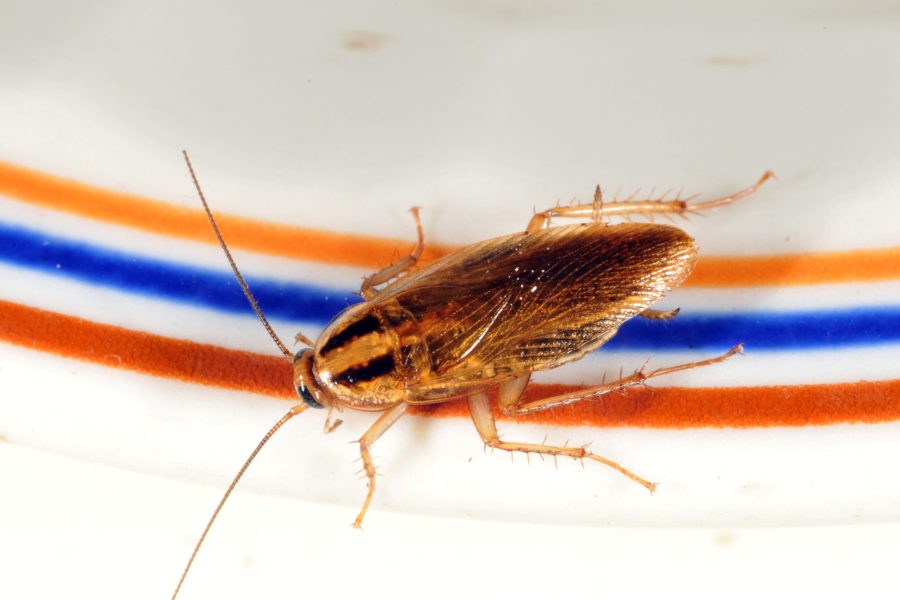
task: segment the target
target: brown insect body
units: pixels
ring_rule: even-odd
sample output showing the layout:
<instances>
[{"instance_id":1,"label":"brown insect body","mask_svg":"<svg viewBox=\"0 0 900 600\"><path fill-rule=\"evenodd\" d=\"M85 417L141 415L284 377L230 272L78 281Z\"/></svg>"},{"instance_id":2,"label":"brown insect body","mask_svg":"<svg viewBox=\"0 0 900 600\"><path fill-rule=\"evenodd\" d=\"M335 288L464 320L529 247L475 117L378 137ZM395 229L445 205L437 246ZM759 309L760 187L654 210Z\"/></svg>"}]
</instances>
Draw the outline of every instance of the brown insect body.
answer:
<instances>
[{"instance_id":1,"label":"brown insect body","mask_svg":"<svg viewBox=\"0 0 900 600\"><path fill-rule=\"evenodd\" d=\"M721 362L743 349L739 343L723 355L646 372L642 369L620 379L562 395L526 400L523 395L532 372L552 368L578 359L608 341L625 321L638 315L653 319L670 319L679 312L653 310L650 306L688 277L696 261L697 249L692 238L676 227L653 224L607 224L606 217L634 214L681 215L726 205L755 192L773 174L767 171L754 185L729 196L695 204L677 198L603 202L598 186L593 203L553 208L533 215L525 231L465 246L425 267L415 265L423 249L423 235L417 209L413 209L419 240L411 254L365 279L360 291L364 301L337 315L315 342L299 333L296 338L311 346L292 356L269 324L240 273L220 233L185 152L185 159L215 234L250 304L286 359L292 362L295 388L303 402L292 407L265 435L229 485L198 541L173 595L174 600L214 520L253 459L274 433L289 420L309 407L348 408L382 413L357 442L369 490L353 525L359 527L372 499L377 473L369 448L412 406L466 396L473 424L485 445L503 450L592 460L607 465L653 492L656 485L586 448L505 441L499 436L487 390L496 385L499 408L504 414L514 416L592 399L645 382L649 378ZM552 218L588 219L590 223L549 227ZM333 431L341 421L331 424L329 414L325 431Z\"/></svg>"},{"instance_id":2,"label":"brown insect body","mask_svg":"<svg viewBox=\"0 0 900 600\"><path fill-rule=\"evenodd\" d=\"M692 238L678 228L662 225L631 223L616 225L593 223L562 226L500 237L467 246L385 287L369 301L349 308L328 324L315 345L310 387L317 387L319 404L378 411L403 401L411 404L446 401L534 371L553 368L582 357L611 338L625 321L645 310L689 275L695 263L697 250Z\"/></svg>"}]
</instances>

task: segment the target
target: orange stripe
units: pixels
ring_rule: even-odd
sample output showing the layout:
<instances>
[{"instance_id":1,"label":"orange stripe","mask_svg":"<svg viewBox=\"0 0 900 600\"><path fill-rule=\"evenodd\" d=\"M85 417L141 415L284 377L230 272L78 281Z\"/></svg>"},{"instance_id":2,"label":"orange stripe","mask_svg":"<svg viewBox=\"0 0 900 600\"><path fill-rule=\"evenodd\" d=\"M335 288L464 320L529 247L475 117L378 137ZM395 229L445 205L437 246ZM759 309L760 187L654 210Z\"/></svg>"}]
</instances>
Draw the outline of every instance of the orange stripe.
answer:
<instances>
[{"instance_id":1,"label":"orange stripe","mask_svg":"<svg viewBox=\"0 0 900 600\"><path fill-rule=\"evenodd\" d=\"M520 420L546 424L606 427L619 426L666 428L826 425L853 422L882 422L900 419L900 380L846 384L720 388L640 388L609 396L602 401L584 402L529 416ZM201 384L248 391L284 398L295 398L291 383L291 368L283 358L227 349L115 327L21 305L0 301L0 339L29 348L124 369ZM443 417L461 417L467 414L464 402L454 402L415 408L415 414ZM559 385L531 385L526 394L528 400L573 391L576 387Z\"/></svg>"},{"instance_id":2,"label":"orange stripe","mask_svg":"<svg viewBox=\"0 0 900 600\"><path fill-rule=\"evenodd\" d=\"M100 364L183 381L283 397L293 396L290 365L282 358L233 350L116 327L0 300L0 339L24 347Z\"/></svg>"},{"instance_id":3,"label":"orange stripe","mask_svg":"<svg viewBox=\"0 0 900 600\"><path fill-rule=\"evenodd\" d=\"M0 193L26 203L163 235L210 243L216 243L202 210L185 208L139 196L109 190L0 162ZM761 257L703 257L686 285L716 287L786 286L900 279L900 247L893 248ZM224 236L231 247L290 258L356 266L371 269L386 265L401 252L412 245L411 240L382 238L283 225L224 214L217 217ZM454 247L429 244L423 257L427 262L450 251Z\"/></svg>"},{"instance_id":4,"label":"orange stripe","mask_svg":"<svg viewBox=\"0 0 900 600\"><path fill-rule=\"evenodd\" d=\"M686 285L714 287L749 287L779 285L808 285L834 283L870 282L900 278L900 247L891 248L807 254L732 258L728 257L702 257Z\"/></svg>"},{"instance_id":5,"label":"orange stripe","mask_svg":"<svg viewBox=\"0 0 900 600\"><path fill-rule=\"evenodd\" d=\"M0 193L26 203L157 234L213 244L217 243L203 210L186 208L136 195L113 191L0 162ZM397 256L398 248L412 247L412 241L335 233L308 228L286 226L268 222L217 213L216 219L230 247L284 257L373 268L387 264ZM432 247L426 255L430 260L448 251L444 248Z\"/></svg>"}]
</instances>

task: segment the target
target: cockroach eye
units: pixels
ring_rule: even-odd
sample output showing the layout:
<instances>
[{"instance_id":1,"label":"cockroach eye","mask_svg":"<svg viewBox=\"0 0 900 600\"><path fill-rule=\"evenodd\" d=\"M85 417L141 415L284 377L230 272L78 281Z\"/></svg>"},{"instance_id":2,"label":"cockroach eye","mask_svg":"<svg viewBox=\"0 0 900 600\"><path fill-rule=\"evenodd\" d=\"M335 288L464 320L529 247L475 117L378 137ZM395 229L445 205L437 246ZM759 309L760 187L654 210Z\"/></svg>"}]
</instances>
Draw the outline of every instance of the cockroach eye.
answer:
<instances>
[{"instance_id":1,"label":"cockroach eye","mask_svg":"<svg viewBox=\"0 0 900 600\"><path fill-rule=\"evenodd\" d=\"M309 387L305 384L302 378L300 378L299 383L295 385L295 389L299 396L305 404L312 408L320 409L325 407L317 401ZM296 368L298 362L302 360L305 354L306 354L312 351L309 349L303 349L294 356L294 364Z\"/></svg>"},{"instance_id":2,"label":"cockroach eye","mask_svg":"<svg viewBox=\"0 0 900 600\"><path fill-rule=\"evenodd\" d=\"M300 398L310 407L319 409L324 408L321 404L316 401L310 390L306 386L301 384L302 385L297 386L296 390Z\"/></svg>"}]
</instances>

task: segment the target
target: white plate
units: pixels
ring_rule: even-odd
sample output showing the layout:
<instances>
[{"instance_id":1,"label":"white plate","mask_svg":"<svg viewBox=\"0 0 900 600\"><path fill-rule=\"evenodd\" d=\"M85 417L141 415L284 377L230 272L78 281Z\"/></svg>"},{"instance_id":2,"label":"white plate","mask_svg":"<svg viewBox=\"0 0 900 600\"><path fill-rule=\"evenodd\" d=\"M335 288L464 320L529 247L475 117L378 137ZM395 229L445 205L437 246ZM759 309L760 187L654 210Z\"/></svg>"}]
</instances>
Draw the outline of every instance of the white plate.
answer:
<instances>
[{"instance_id":1,"label":"white plate","mask_svg":"<svg viewBox=\"0 0 900 600\"><path fill-rule=\"evenodd\" d=\"M598 181L608 190L677 186L712 197L747 185L769 167L780 177L755 198L685 225L707 255L785 254L897 246L900 239L900 137L897 14L883 3L648 4L432 2L410 6L352 3L337 10L306 4L245 5L99 2L90 6L7 4L0 28L0 159L106 187L197 207L179 152L187 146L215 209L261 220L412 240L408 206L421 205L428 242L463 243L522 229L533 209L588 196ZM724 527L897 520L900 486L891 475L898 452L898 424L787 429L668 431L620 429L559 431L550 437L595 442L593 447L664 484L654 498L604 468L533 466L483 454L475 430L464 420L405 419L376 447L384 477L363 538L347 530L365 488L354 476L352 439L367 426L368 417L351 415L343 429L323 439L320 421L305 415L272 442L241 487L283 497L234 501L202 556L208 565L191 583L196 593L236 597L267 589L296 596L334 576L339 589L356 576L382 590L427 590L498 564L497 590L549 590L576 572L592 571L572 580L579 590L629 591L628 578L646 575L686 543L699 563L729 551L728 534L594 529L595 524ZM47 597L69 586L91 588L92 596L120 596L122 579L139 563L155 597L168 590L219 492L264 430L286 409L282 401L182 384L0 344L0 434L14 444L163 477L126 473L15 449L3 453L14 477L4 488L4 563L16 577L6 579L7 597ZM273 349L252 319L210 317L115 293L2 267L5 299L131 327L266 352ZM0 218L117 247L225 269L216 248L104 225L0 199ZM896 378L897 345L870 352L825 351L814 360L785 354L732 371L742 384ZM894 544L872 529L843 529L838 542L823 534L789 529L776 534L747 533L746 563L712 562L721 578L753 566L785 581L817 570L811 563L792 573L759 548L773 543L838 566L847 555L827 552L831 543L854 543L878 565L878 549ZM250 271L350 282L364 272L308 265L241 252L237 259ZM863 297L897 301L893 282L871 286L830 286L821 293L839 306ZM678 382L685 385L724 385L727 364ZM121 514L102 498L150 499ZM257 537L255 549L241 555L244 539L227 522ZM542 438L547 427L514 428L522 439ZM52 528L42 520L50 490L56 497ZM788 302L819 306L816 288ZM762 294L744 302L766 308L781 301ZM570 572L541 578L533 563ZM162 478L212 485L204 493ZM888 571L869 570L866 575L888 584ZM241 511L241 502L259 506L264 515ZM296 518L283 533L263 528L282 524ZM133 485L141 495L117 495Z\"/></svg>"}]
</instances>

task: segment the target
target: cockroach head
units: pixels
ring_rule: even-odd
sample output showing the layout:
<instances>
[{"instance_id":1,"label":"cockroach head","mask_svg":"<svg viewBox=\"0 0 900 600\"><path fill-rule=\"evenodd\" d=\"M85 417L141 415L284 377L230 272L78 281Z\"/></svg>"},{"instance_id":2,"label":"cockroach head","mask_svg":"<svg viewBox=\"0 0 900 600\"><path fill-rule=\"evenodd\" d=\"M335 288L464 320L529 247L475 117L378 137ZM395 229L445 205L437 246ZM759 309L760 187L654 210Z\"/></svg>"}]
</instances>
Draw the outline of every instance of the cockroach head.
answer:
<instances>
[{"instance_id":1,"label":"cockroach head","mask_svg":"<svg viewBox=\"0 0 900 600\"><path fill-rule=\"evenodd\" d=\"M296 391L305 404L312 408L324 408L325 404L325 397L313 374L313 358L314 354L313 350L309 348L305 348L296 354L293 361L293 380Z\"/></svg>"}]
</instances>

